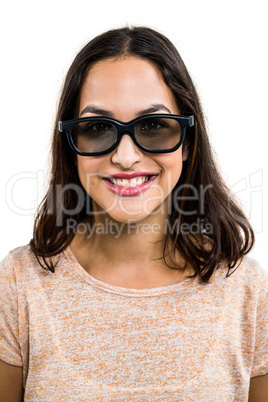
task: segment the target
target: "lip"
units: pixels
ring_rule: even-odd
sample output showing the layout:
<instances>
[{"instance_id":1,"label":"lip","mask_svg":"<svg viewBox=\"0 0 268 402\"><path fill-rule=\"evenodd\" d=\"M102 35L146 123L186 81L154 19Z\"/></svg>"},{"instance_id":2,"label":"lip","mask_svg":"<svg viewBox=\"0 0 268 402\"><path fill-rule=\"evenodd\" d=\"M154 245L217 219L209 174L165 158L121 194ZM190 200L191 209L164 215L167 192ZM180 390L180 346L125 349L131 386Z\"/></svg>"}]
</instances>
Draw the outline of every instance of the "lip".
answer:
<instances>
[{"instance_id":1,"label":"lip","mask_svg":"<svg viewBox=\"0 0 268 402\"><path fill-rule=\"evenodd\" d=\"M136 196L146 191L152 184L155 180L158 175L139 172L140 173L126 174L117 174L109 176L109 177L116 178L121 178L130 179L134 177L141 176L150 176L149 180L147 182L137 186L133 187L125 187L117 186L112 183L107 179L103 177L103 180L105 184L114 194L119 195L125 197Z\"/></svg>"},{"instance_id":2,"label":"lip","mask_svg":"<svg viewBox=\"0 0 268 402\"><path fill-rule=\"evenodd\" d=\"M120 173L108 176L108 177L117 178L127 179L131 179L135 177L142 176L156 176L156 173L152 172L135 172L131 173Z\"/></svg>"}]
</instances>

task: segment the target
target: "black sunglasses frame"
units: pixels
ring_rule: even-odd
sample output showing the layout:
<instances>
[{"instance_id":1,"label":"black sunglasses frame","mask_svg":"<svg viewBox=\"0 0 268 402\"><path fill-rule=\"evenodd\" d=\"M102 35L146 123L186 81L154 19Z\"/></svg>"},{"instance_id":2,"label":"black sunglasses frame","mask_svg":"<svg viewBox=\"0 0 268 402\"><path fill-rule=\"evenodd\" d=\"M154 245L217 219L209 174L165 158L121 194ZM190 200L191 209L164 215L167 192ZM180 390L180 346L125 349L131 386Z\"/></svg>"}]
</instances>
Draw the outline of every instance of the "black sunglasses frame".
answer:
<instances>
[{"instance_id":1,"label":"black sunglasses frame","mask_svg":"<svg viewBox=\"0 0 268 402\"><path fill-rule=\"evenodd\" d=\"M64 121L60 121L58 127L60 132L67 134L68 141L70 146L75 153L82 156L95 156L104 155L109 153L115 149L119 144L121 139L125 134L130 136L136 146L142 150L146 152L153 153L170 153L176 151L182 144L184 140L185 136L186 128L194 126L194 116L184 116L168 114L152 114L139 117L125 123L115 120L111 118L103 117L98 116L75 119ZM179 122L181 127L181 136L179 142L174 147L170 149L160 150L154 150L148 149L142 146L137 140L135 136L135 131L134 129L137 122L153 117L154 118L168 118L173 119ZM116 140L113 145L104 151L98 152L82 152L77 149L73 141L72 136L72 129L75 124L95 120L113 123L116 127L117 131L117 136Z\"/></svg>"}]
</instances>

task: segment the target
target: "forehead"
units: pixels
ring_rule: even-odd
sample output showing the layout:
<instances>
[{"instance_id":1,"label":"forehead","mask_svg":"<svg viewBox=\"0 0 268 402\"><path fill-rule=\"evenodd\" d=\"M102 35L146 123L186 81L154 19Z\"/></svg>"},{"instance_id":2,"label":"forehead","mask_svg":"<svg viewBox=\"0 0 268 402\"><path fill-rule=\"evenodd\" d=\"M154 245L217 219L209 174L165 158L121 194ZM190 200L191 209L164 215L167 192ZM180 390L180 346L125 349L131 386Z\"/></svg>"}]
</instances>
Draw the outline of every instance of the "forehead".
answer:
<instances>
[{"instance_id":1,"label":"forehead","mask_svg":"<svg viewBox=\"0 0 268 402\"><path fill-rule=\"evenodd\" d=\"M146 76L143 78L148 78L153 75L155 79L156 75L159 80L163 79L160 71L158 67L152 62L148 59L133 55L124 56L117 58L110 58L102 60L92 65L88 72L87 76L96 77L100 76L100 75L104 76L107 74L112 74L114 78L124 79L131 75L132 76L139 75L138 72L143 72Z\"/></svg>"},{"instance_id":2,"label":"forehead","mask_svg":"<svg viewBox=\"0 0 268 402\"><path fill-rule=\"evenodd\" d=\"M79 99L79 108L80 112L88 103L93 103L97 106L110 109L123 109L139 107L140 109L148 107L148 103L168 103L167 107L177 108L177 106L172 92L165 82L158 68L151 62L145 59L135 56L129 56L124 58L114 59L108 59L98 62L91 67L88 72L81 89Z\"/></svg>"}]
</instances>

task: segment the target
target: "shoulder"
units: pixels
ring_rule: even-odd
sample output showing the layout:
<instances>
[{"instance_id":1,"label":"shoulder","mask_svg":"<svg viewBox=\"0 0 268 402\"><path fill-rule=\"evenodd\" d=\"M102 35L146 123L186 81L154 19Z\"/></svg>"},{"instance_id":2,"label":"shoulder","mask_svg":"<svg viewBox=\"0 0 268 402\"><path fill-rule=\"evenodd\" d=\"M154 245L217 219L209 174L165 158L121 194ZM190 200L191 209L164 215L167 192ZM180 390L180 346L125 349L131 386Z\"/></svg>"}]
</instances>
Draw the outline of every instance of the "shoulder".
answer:
<instances>
[{"instance_id":1,"label":"shoulder","mask_svg":"<svg viewBox=\"0 0 268 402\"><path fill-rule=\"evenodd\" d=\"M15 248L9 251L5 259L8 258L14 259L27 258L31 257L33 254L30 247L30 244L26 244Z\"/></svg>"},{"instance_id":2,"label":"shoulder","mask_svg":"<svg viewBox=\"0 0 268 402\"><path fill-rule=\"evenodd\" d=\"M246 282L250 284L254 287L257 288L268 285L268 269L265 269L260 263L250 256L245 256L240 264L237 269L238 273L244 280Z\"/></svg>"},{"instance_id":3,"label":"shoulder","mask_svg":"<svg viewBox=\"0 0 268 402\"><path fill-rule=\"evenodd\" d=\"M240 264L229 278L230 282L230 296L236 301L238 301L238 305L247 311L247 317L252 316L256 322L266 321L265 327L267 328L268 312L268 272L262 267L260 263L250 256L245 256ZM259 327L263 327L262 323Z\"/></svg>"},{"instance_id":4,"label":"shoulder","mask_svg":"<svg viewBox=\"0 0 268 402\"><path fill-rule=\"evenodd\" d=\"M24 246L18 247L10 251L6 256L0 263L0 285L1 293L4 294L7 292L16 294L17 290L17 284L21 282L21 278L28 272L32 269L34 265L37 265L37 263L34 259L34 255L30 249L30 245L26 245Z\"/></svg>"},{"instance_id":5,"label":"shoulder","mask_svg":"<svg viewBox=\"0 0 268 402\"><path fill-rule=\"evenodd\" d=\"M38 261L29 244L15 248L10 251L0 264L0 300L5 301L6 298L11 298L15 300L16 296L20 298L20 300L27 298L27 300L32 300L45 289L51 289L51 287L56 287L64 281L69 283L73 279L70 274L70 270L67 262L62 253L54 257L52 257L60 260L58 265L57 265L54 273L49 270L42 267Z\"/></svg>"},{"instance_id":6,"label":"shoulder","mask_svg":"<svg viewBox=\"0 0 268 402\"><path fill-rule=\"evenodd\" d=\"M45 269L41 266L34 253L33 253L29 244L27 244L16 248L10 251L7 255L0 263L0 282L3 280L14 280L20 282L24 280L28 280L32 281L35 277L38 280L48 278L52 276L57 276L47 269ZM62 253L54 257L56 261L61 260ZM61 264L58 264L56 272L60 271Z\"/></svg>"},{"instance_id":7,"label":"shoulder","mask_svg":"<svg viewBox=\"0 0 268 402\"><path fill-rule=\"evenodd\" d=\"M251 272L251 271L257 273L264 273L268 275L268 268L266 271L265 269L256 259L249 255L245 255L240 264L237 265L240 266L241 264L241 268Z\"/></svg>"},{"instance_id":8,"label":"shoulder","mask_svg":"<svg viewBox=\"0 0 268 402\"><path fill-rule=\"evenodd\" d=\"M255 259L250 256L244 256L244 258L237 263L234 267L229 270L227 264L223 263L220 266L213 274L212 281L217 287L217 289L221 288L228 293L229 300L243 300L243 304L249 306L252 302L256 307L259 298L265 297L264 295L268 293L268 271L263 268Z\"/></svg>"},{"instance_id":9,"label":"shoulder","mask_svg":"<svg viewBox=\"0 0 268 402\"><path fill-rule=\"evenodd\" d=\"M30 265L32 266L35 265L39 265L34 254L31 250L29 244L26 245L22 246L21 246L14 249L10 251L9 252L5 258L1 261L0 266L0 271L14 271L21 268L22 267L26 267Z\"/></svg>"},{"instance_id":10,"label":"shoulder","mask_svg":"<svg viewBox=\"0 0 268 402\"><path fill-rule=\"evenodd\" d=\"M250 256L243 256L245 257L241 260L232 268L228 272L228 268L226 264L221 264L219 268L219 274L216 270L215 276L224 277L230 282L242 282L245 284L247 283L253 285L259 285L263 280L268 282L268 268L266 271L259 262Z\"/></svg>"}]
</instances>

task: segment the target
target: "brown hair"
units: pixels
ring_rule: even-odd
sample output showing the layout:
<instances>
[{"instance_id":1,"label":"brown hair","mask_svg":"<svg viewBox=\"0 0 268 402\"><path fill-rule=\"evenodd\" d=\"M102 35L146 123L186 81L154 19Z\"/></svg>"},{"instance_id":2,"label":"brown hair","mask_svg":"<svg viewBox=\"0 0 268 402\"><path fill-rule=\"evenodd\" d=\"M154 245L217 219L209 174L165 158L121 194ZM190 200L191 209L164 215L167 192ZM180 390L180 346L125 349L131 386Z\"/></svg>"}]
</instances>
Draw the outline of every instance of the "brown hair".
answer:
<instances>
[{"instance_id":1,"label":"brown hair","mask_svg":"<svg viewBox=\"0 0 268 402\"><path fill-rule=\"evenodd\" d=\"M72 241L75 233L65 230L70 210L76 222L80 222L87 214L86 204L91 200L80 183L75 162L75 155L68 145L66 136L58 132L58 121L74 118L75 108L80 90L89 68L96 62L109 58L117 58L124 55L135 55L149 60L157 66L165 81L172 91L182 115L195 115L195 126L187 129L185 145L188 149L188 159L184 164L180 179L173 191L173 205L169 220L169 231L166 235L163 259L166 261L168 238L188 263L192 266L195 272L193 277L198 276L207 283L220 262L225 261L229 272L245 254L249 252L254 242L254 233L247 219L223 181L217 169L207 135L201 104L191 78L177 50L165 36L147 27L126 27L108 31L90 41L77 55L68 72L64 83L56 117L52 147L52 164L50 185L47 193L40 205L35 219L33 237L30 243L31 248L42 267L54 271L56 264L52 257L62 252ZM202 189L202 209L199 197L193 197L193 189ZM190 225L198 225L198 234L193 236L193 230L180 230L184 227L194 228ZM79 209L79 190L84 197L84 205ZM60 188L65 190L60 193Z\"/></svg>"}]
</instances>

